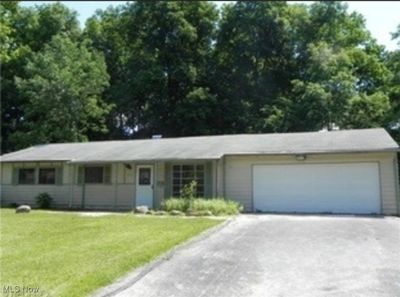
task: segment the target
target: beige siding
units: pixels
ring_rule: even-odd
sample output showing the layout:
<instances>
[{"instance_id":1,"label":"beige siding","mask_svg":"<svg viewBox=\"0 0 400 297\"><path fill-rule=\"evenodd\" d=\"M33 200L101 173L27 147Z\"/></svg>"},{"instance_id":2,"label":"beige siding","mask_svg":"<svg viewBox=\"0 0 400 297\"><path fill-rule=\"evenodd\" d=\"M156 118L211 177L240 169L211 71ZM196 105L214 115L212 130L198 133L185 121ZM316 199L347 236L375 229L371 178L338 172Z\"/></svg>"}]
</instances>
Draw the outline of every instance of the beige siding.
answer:
<instances>
[{"instance_id":1,"label":"beige siding","mask_svg":"<svg viewBox=\"0 0 400 297\"><path fill-rule=\"evenodd\" d=\"M128 163L131 165L131 169L130 169L125 168L125 170L124 175L125 175L124 179L124 183L129 184L135 184L135 179L136 169L135 164L131 163Z\"/></svg>"},{"instance_id":2,"label":"beige siding","mask_svg":"<svg viewBox=\"0 0 400 297\"><path fill-rule=\"evenodd\" d=\"M35 197L39 194L45 192L49 194L54 200L55 206L60 207L68 207L69 199L69 191L68 187L64 186L48 185L20 185L16 186L12 185L2 185L1 191L2 201L2 205L7 205L14 202L21 204L27 204L35 206Z\"/></svg>"},{"instance_id":3,"label":"beige siding","mask_svg":"<svg viewBox=\"0 0 400 297\"><path fill-rule=\"evenodd\" d=\"M359 154L321 154L307 155L306 161L297 161L294 156L229 156L225 157L225 180L224 184L225 188L225 196L230 199L236 200L244 205L246 211L253 211L252 192L252 165L257 164L298 164L299 162L308 163L321 163L330 162L334 163L357 162L378 162L380 170L381 196L382 200L382 214L398 214L396 191L397 182L395 174L394 161L396 157L395 153L361 153Z\"/></svg>"},{"instance_id":4,"label":"beige siding","mask_svg":"<svg viewBox=\"0 0 400 297\"><path fill-rule=\"evenodd\" d=\"M213 197L217 197L218 187L218 172L217 174L218 166L218 161L216 160L214 160L211 162L212 166L211 175L212 183L212 187L211 196Z\"/></svg>"},{"instance_id":5,"label":"beige siding","mask_svg":"<svg viewBox=\"0 0 400 297\"><path fill-rule=\"evenodd\" d=\"M117 171L117 182L118 184L122 184L125 183L125 172L126 168L124 164L122 163L118 163L114 165L117 167L113 169ZM115 176L114 179L113 181L115 181Z\"/></svg>"},{"instance_id":6,"label":"beige siding","mask_svg":"<svg viewBox=\"0 0 400 297\"><path fill-rule=\"evenodd\" d=\"M216 196L221 197L225 196L224 195L224 169L223 171L224 158L221 158L216 161L217 170L216 173Z\"/></svg>"},{"instance_id":7,"label":"beige siding","mask_svg":"<svg viewBox=\"0 0 400 297\"><path fill-rule=\"evenodd\" d=\"M105 208L112 209L114 205L114 186L111 184L105 185L107 184L85 184L85 208L98 208L100 209Z\"/></svg>"},{"instance_id":8,"label":"beige siding","mask_svg":"<svg viewBox=\"0 0 400 297\"><path fill-rule=\"evenodd\" d=\"M133 209L135 205L134 197L135 195L135 186L132 184L119 184L118 187L118 192L116 208L119 209Z\"/></svg>"},{"instance_id":9,"label":"beige siding","mask_svg":"<svg viewBox=\"0 0 400 297\"><path fill-rule=\"evenodd\" d=\"M154 204L155 208L160 208L161 204L164 199L165 185L165 162L157 162L155 165L155 191L154 195L155 199Z\"/></svg>"},{"instance_id":10,"label":"beige siding","mask_svg":"<svg viewBox=\"0 0 400 297\"><path fill-rule=\"evenodd\" d=\"M12 203L36 205L35 198L39 193L46 192L50 194L54 200L54 206L64 208L70 207L79 209L82 205L83 196L85 203L85 208L102 209L118 209L116 210L130 209L134 206L135 192L135 166L131 163L131 169L129 169L122 163L115 163L112 167L110 184L88 184L84 185L78 184L78 165L74 165L65 163L7 163L1 164L1 182L0 197L2 205L8 205ZM53 166L63 166L63 181L62 185L12 185L13 168L30 167L50 167Z\"/></svg>"},{"instance_id":11,"label":"beige siding","mask_svg":"<svg viewBox=\"0 0 400 297\"><path fill-rule=\"evenodd\" d=\"M0 181L2 185L12 184L12 164L7 163L1 164L0 162L1 170L1 181Z\"/></svg>"},{"instance_id":12,"label":"beige siding","mask_svg":"<svg viewBox=\"0 0 400 297\"><path fill-rule=\"evenodd\" d=\"M78 185L70 185L70 189L72 186L72 198L71 207L74 208L81 208L82 204L83 196L83 191L82 186ZM71 196L71 193L70 194Z\"/></svg>"},{"instance_id":13,"label":"beige siding","mask_svg":"<svg viewBox=\"0 0 400 297\"><path fill-rule=\"evenodd\" d=\"M35 198L38 194L45 192L49 194L54 200L54 205L57 207L68 207L71 194L69 184L66 184L68 176L67 171L69 170L68 165L59 162L35 163L29 162L31 163L14 163L16 164L7 163L1 164L1 182L0 199L2 205L8 205L12 203L27 204L34 206L36 205ZM13 169L16 168L60 167L61 165L63 168L63 185L42 185L38 184L32 185L13 185L12 182Z\"/></svg>"}]
</instances>

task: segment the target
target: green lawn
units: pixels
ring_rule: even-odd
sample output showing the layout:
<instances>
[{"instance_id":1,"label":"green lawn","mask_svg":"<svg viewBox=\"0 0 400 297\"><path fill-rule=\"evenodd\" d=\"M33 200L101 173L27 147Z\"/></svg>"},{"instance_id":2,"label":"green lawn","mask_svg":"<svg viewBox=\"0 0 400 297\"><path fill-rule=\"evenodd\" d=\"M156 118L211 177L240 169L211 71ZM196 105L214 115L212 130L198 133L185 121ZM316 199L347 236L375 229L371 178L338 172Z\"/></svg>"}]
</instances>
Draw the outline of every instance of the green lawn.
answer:
<instances>
[{"instance_id":1,"label":"green lawn","mask_svg":"<svg viewBox=\"0 0 400 297\"><path fill-rule=\"evenodd\" d=\"M29 214L16 214L13 210L1 209L1 256L0 260L1 278L0 287L3 291L3 285L39 287L41 293L47 296L83 296L93 292L97 288L107 285L120 276L134 268L142 265L187 239L221 222L222 221L202 218L149 217L137 216L130 214L111 215L100 217L86 217L71 213L61 213L34 211Z\"/></svg>"}]
</instances>

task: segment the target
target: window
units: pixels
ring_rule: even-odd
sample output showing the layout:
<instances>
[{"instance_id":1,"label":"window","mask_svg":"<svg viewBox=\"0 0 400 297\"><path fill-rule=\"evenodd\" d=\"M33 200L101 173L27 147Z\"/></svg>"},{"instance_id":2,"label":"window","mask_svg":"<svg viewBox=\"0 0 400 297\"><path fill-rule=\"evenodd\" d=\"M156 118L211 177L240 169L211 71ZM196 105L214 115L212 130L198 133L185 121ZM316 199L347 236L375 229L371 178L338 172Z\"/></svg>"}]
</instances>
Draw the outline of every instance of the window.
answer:
<instances>
[{"instance_id":1,"label":"window","mask_svg":"<svg viewBox=\"0 0 400 297\"><path fill-rule=\"evenodd\" d=\"M56 172L55 168L40 168L39 171L39 184L55 184L55 180Z\"/></svg>"},{"instance_id":2,"label":"window","mask_svg":"<svg viewBox=\"0 0 400 297\"><path fill-rule=\"evenodd\" d=\"M139 168L139 185L150 185L151 183L151 169L149 168Z\"/></svg>"},{"instance_id":3,"label":"window","mask_svg":"<svg viewBox=\"0 0 400 297\"><path fill-rule=\"evenodd\" d=\"M174 165L173 168L172 189L172 193L174 197L179 197L182 189L186 184L188 184L194 180L197 182L196 195L198 197L204 197L204 165Z\"/></svg>"},{"instance_id":4,"label":"window","mask_svg":"<svg viewBox=\"0 0 400 297\"><path fill-rule=\"evenodd\" d=\"M34 184L35 182L35 169L33 168L22 168L18 170L18 183L21 184Z\"/></svg>"},{"instance_id":5,"label":"window","mask_svg":"<svg viewBox=\"0 0 400 297\"><path fill-rule=\"evenodd\" d=\"M88 183L103 183L103 168L102 166L99 166L95 167L86 167L85 170L85 182Z\"/></svg>"}]
</instances>

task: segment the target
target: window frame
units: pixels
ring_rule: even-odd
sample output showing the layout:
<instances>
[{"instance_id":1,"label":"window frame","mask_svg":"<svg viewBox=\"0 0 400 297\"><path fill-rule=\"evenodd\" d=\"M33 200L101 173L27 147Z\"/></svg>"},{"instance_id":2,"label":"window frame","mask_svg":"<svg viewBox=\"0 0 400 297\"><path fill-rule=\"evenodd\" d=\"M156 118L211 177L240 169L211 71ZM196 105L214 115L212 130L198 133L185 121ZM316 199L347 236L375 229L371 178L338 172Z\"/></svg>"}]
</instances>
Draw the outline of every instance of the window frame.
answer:
<instances>
[{"instance_id":1,"label":"window frame","mask_svg":"<svg viewBox=\"0 0 400 297\"><path fill-rule=\"evenodd\" d=\"M57 169L54 167L39 167L38 169L38 173L37 184L42 185L56 185L57 183ZM54 172L54 181L51 183L49 183L41 182L41 171L43 170L53 170Z\"/></svg>"},{"instance_id":2,"label":"window frame","mask_svg":"<svg viewBox=\"0 0 400 297\"><path fill-rule=\"evenodd\" d=\"M137 186L152 186L152 168L150 167L144 167L138 166L137 175L138 173L137 182ZM141 183L141 176L140 174L141 170L148 170L149 175L148 178L148 183Z\"/></svg>"},{"instance_id":3,"label":"window frame","mask_svg":"<svg viewBox=\"0 0 400 297\"><path fill-rule=\"evenodd\" d=\"M205 197L206 187L205 188L206 178L206 165L203 163L175 163L171 165L171 197L180 197L180 191L182 190L183 186L187 184L182 181L186 179L190 182L194 180L198 183L196 189L196 197ZM179 193L178 195L174 189L177 186L174 182L175 176L174 167L179 166ZM193 178L183 176L184 172L184 166L189 166L193 167ZM201 178L198 177L198 172L202 172ZM199 180L202 180L202 184L201 182L199 186ZM202 166L201 170L197 167ZM198 188L201 188L200 192Z\"/></svg>"},{"instance_id":4,"label":"window frame","mask_svg":"<svg viewBox=\"0 0 400 297\"><path fill-rule=\"evenodd\" d=\"M33 185L37 184L36 175L37 175L36 172L37 171L35 167L28 167L24 168L18 168L18 172L17 183L19 185ZM22 183L21 180L21 171L23 171L24 170L33 170L33 181L30 183L25 183L27 182Z\"/></svg>"},{"instance_id":5,"label":"window frame","mask_svg":"<svg viewBox=\"0 0 400 297\"><path fill-rule=\"evenodd\" d=\"M12 169L12 185L25 185L56 186L63 186L63 173L64 165L61 163L50 162L46 163L39 163L33 164L30 161L27 165L23 162L20 164L13 164ZM47 170L45 169L50 169L54 170L54 183L45 183L41 182L40 177L40 173L42 169ZM33 182L27 183L21 183L20 175L23 173L19 173L25 170L34 170L33 177Z\"/></svg>"},{"instance_id":6,"label":"window frame","mask_svg":"<svg viewBox=\"0 0 400 297\"><path fill-rule=\"evenodd\" d=\"M105 166L101 165L93 165L91 166L84 166L84 183L90 185L95 185L95 184L99 185L106 184L105 179ZM86 177L86 170L90 168L98 168L102 170L101 178L102 176L102 178L101 182L96 181L94 182L88 182L87 178Z\"/></svg>"}]
</instances>

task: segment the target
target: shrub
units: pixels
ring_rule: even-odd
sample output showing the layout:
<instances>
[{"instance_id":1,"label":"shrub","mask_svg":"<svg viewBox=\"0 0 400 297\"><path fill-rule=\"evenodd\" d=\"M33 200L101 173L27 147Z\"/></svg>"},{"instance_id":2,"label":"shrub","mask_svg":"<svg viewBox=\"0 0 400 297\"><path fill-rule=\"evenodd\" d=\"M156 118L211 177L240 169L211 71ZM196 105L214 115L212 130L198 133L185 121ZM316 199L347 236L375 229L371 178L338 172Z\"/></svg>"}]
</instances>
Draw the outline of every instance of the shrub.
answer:
<instances>
[{"instance_id":1,"label":"shrub","mask_svg":"<svg viewBox=\"0 0 400 297\"><path fill-rule=\"evenodd\" d=\"M222 198L215 198L211 199L194 199L192 206L192 210L203 212L210 211L214 215L232 215L237 214L242 210L242 206L238 203L234 201L230 200L226 200Z\"/></svg>"},{"instance_id":2,"label":"shrub","mask_svg":"<svg viewBox=\"0 0 400 297\"><path fill-rule=\"evenodd\" d=\"M37 204L39 208L46 209L50 208L51 205L53 200L51 196L47 193L39 193L35 198Z\"/></svg>"},{"instance_id":3,"label":"shrub","mask_svg":"<svg viewBox=\"0 0 400 297\"><path fill-rule=\"evenodd\" d=\"M173 210L177 210L185 212L190 206L189 199L177 198L169 198L164 201L162 205L162 209L168 212L172 211Z\"/></svg>"},{"instance_id":4,"label":"shrub","mask_svg":"<svg viewBox=\"0 0 400 297\"><path fill-rule=\"evenodd\" d=\"M178 198L169 198L164 201L162 208L166 211L178 210L183 212L187 212L206 213L209 211L214 215L232 215L237 214L242 210L242 206L237 202L220 198L205 199L203 198L188 199Z\"/></svg>"}]
</instances>

